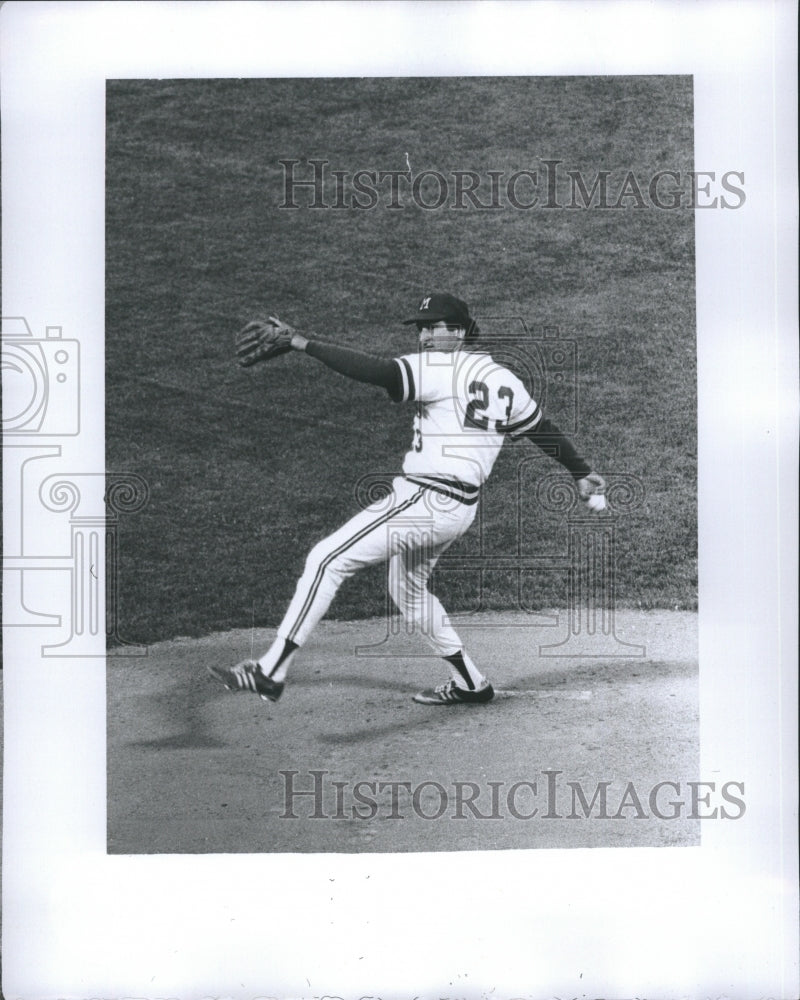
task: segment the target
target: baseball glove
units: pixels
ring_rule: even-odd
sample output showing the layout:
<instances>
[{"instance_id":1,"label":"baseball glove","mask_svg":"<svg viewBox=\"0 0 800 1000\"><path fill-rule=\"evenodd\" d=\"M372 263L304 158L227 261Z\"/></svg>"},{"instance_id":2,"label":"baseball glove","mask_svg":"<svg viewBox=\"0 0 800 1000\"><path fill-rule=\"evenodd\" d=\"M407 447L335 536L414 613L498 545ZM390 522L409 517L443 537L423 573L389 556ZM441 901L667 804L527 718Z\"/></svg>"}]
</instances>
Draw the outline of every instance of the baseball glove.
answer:
<instances>
[{"instance_id":1,"label":"baseball glove","mask_svg":"<svg viewBox=\"0 0 800 1000\"><path fill-rule=\"evenodd\" d=\"M291 338L295 331L292 327L280 321L277 317L271 316L266 320L254 320L247 324L236 336L236 351L238 363L242 367L249 367L259 362L270 360L291 350Z\"/></svg>"}]
</instances>

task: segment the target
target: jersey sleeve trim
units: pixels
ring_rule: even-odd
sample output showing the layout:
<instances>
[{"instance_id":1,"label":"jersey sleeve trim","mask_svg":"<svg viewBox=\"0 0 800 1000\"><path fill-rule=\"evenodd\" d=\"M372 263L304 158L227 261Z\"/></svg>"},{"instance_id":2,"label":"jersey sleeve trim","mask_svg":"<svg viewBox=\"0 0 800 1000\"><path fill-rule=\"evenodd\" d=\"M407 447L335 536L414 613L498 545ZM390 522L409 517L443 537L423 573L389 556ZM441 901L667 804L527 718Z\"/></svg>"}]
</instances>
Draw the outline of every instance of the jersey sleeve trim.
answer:
<instances>
[{"instance_id":1,"label":"jersey sleeve trim","mask_svg":"<svg viewBox=\"0 0 800 1000\"><path fill-rule=\"evenodd\" d=\"M416 394L413 372L411 365L406 357L394 358L394 360L400 375L400 394L392 397L396 402L414 401Z\"/></svg>"},{"instance_id":2,"label":"jersey sleeve trim","mask_svg":"<svg viewBox=\"0 0 800 1000\"><path fill-rule=\"evenodd\" d=\"M533 413L527 415L523 418L513 423L508 424L504 429L507 434L513 438L519 437L535 429L542 419L542 409L536 404Z\"/></svg>"}]
</instances>

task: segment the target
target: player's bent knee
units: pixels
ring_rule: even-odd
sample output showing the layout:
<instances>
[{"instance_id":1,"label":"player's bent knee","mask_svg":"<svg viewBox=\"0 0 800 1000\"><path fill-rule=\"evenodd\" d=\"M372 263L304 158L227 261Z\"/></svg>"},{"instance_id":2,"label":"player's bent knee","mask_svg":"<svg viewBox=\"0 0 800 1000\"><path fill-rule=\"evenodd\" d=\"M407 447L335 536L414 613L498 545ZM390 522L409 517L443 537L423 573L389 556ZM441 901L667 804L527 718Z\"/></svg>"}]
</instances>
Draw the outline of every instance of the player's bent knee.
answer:
<instances>
[{"instance_id":1,"label":"player's bent knee","mask_svg":"<svg viewBox=\"0 0 800 1000\"><path fill-rule=\"evenodd\" d=\"M306 558L306 571L316 572L318 570L331 560L333 552L329 539L326 538L315 544L309 552Z\"/></svg>"}]
</instances>

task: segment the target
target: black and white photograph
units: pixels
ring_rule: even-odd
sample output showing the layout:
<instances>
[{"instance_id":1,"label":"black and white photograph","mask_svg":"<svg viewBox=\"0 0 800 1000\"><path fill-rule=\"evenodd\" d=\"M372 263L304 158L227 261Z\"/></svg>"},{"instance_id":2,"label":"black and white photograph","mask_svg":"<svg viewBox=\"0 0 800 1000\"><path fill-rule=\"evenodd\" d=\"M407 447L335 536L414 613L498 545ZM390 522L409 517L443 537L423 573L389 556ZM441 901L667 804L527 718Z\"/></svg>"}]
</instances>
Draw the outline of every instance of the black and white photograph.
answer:
<instances>
[{"instance_id":1,"label":"black and white photograph","mask_svg":"<svg viewBox=\"0 0 800 1000\"><path fill-rule=\"evenodd\" d=\"M798 982L796 692L797 226L794 11L788 4L650 3L405 3L319 4L5 4L0 12L2 54L4 605L3 996L454 998L793 996Z\"/></svg>"},{"instance_id":2,"label":"black and white photograph","mask_svg":"<svg viewBox=\"0 0 800 1000\"><path fill-rule=\"evenodd\" d=\"M141 510L119 519L118 634L144 650L109 648L109 850L113 852L402 851L699 844L697 633L697 475L694 211L700 192L692 169L692 78L654 77L109 81L106 96L106 452L110 482L142 492ZM721 786L715 807L734 818L743 810L741 788ZM742 178L725 176L716 197L743 203Z\"/></svg>"}]
</instances>

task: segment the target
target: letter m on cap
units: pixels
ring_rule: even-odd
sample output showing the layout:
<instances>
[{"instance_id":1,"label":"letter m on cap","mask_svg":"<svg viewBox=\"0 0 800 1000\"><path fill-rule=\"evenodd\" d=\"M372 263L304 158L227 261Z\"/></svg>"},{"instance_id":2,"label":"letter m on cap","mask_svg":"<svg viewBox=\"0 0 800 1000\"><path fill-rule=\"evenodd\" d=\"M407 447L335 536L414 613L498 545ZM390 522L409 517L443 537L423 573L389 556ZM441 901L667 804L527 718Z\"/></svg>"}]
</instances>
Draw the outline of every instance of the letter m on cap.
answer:
<instances>
[{"instance_id":1,"label":"letter m on cap","mask_svg":"<svg viewBox=\"0 0 800 1000\"><path fill-rule=\"evenodd\" d=\"M430 305L431 296L426 296L422 301L419 307L420 311L428 309Z\"/></svg>"}]
</instances>

